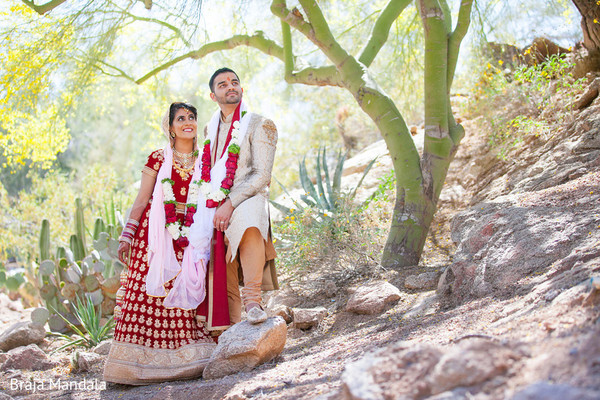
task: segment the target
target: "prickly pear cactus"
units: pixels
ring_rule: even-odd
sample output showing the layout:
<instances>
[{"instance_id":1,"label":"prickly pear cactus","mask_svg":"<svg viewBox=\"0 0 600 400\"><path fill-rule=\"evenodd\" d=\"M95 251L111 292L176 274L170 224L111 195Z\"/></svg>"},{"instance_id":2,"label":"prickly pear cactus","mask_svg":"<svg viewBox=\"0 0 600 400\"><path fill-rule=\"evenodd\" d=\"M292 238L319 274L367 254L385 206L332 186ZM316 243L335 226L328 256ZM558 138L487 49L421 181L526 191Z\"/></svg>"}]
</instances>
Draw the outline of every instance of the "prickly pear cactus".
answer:
<instances>
[{"instance_id":1,"label":"prickly pear cactus","mask_svg":"<svg viewBox=\"0 0 600 400\"><path fill-rule=\"evenodd\" d=\"M46 319L51 330L63 331L67 328L61 315L69 320L75 319L73 313L77 298L88 297L103 315L112 315L115 305L116 294L119 287L119 275L125 266L117 259L118 239L113 235L121 230L110 224L105 224L102 218L96 218L92 237L93 249L87 248L83 205L80 199L77 199L75 209L75 233L70 236L69 247L59 247L56 252L56 257L52 257L50 247L50 225L46 219L42 223L40 234L40 263L37 268L38 281L36 285L40 297L43 301L49 314ZM0 284L13 287L21 283L0 273ZM36 318L43 321L43 311L38 311Z\"/></svg>"}]
</instances>

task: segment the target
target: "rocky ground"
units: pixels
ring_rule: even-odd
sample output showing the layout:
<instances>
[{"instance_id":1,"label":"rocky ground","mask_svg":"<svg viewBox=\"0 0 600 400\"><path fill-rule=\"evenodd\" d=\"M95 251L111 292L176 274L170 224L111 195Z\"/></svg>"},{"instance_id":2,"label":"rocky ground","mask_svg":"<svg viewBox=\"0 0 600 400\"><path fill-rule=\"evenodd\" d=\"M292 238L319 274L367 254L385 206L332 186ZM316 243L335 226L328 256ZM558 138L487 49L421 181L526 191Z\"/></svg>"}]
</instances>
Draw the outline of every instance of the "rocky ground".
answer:
<instances>
[{"instance_id":1,"label":"rocky ground","mask_svg":"<svg viewBox=\"0 0 600 400\"><path fill-rule=\"evenodd\" d=\"M401 271L386 270L374 264L353 266L353 273L343 279L316 267L312 275L267 297L268 306L284 315L289 307L295 321L288 325L286 346L280 356L248 372L243 372L217 379L162 383L138 388L101 382L102 355L83 357L84 365L73 370L69 352L58 352L50 357L48 366L39 371L9 368L4 364L0 375L1 399L265 399L496 399L600 399L600 295L593 277L600 277L600 104L597 98L593 104L561 122L550 137L528 137L523 145L514 149L504 161L498 160L481 131L483 119L462 121L468 132L451 167L421 265ZM14 304L3 298L2 326L28 317ZM72 382L74 387L15 387L11 382L57 381L60 377L62 384ZM38 346L47 352L59 345L48 337ZM0 363L8 360L7 353L0 353Z\"/></svg>"}]
</instances>

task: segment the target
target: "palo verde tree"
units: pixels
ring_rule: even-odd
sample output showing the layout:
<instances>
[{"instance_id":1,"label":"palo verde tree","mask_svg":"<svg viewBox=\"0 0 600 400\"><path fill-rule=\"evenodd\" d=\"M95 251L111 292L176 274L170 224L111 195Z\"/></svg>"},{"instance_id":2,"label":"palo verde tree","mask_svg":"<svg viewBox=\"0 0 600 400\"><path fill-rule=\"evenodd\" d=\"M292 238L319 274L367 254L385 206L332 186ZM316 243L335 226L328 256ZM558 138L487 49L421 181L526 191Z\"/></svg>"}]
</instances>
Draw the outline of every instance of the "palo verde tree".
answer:
<instances>
[{"instance_id":1,"label":"palo verde tree","mask_svg":"<svg viewBox=\"0 0 600 400\"><path fill-rule=\"evenodd\" d=\"M141 83L176 64L188 59L200 59L214 52L224 51L240 46L249 46L284 62L285 80L290 84L297 84L340 87L351 93L358 105L373 121L384 138L392 158L396 177L396 200L390 232L381 261L383 265L397 268L418 264L449 165L464 134L464 130L454 119L450 105L450 92L456 68L461 42L468 30L473 0L461 0L456 21L453 25L451 8L446 0L416 0L424 34L425 139L423 153L419 155L404 118L393 100L378 85L370 68L386 42L393 24L413 0L390 0L380 12L362 49L345 48L333 33L323 8L314 0L297 0L296 6L290 7L285 0L271 0L270 13L281 22L281 40L277 41L267 37L262 31L252 34L236 34L228 39L206 43L187 53L172 58L137 78L117 66L112 69L120 76ZM307 40L318 49L326 62L320 65L306 65L294 52L295 40ZM21 0L39 13L43 13L68 2L57 0L37 5L32 1ZM146 9L156 6L164 7L161 3L145 0ZM97 60L102 69L107 69L106 60ZM292 30L298 33L293 41Z\"/></svg>"}]
</instances>

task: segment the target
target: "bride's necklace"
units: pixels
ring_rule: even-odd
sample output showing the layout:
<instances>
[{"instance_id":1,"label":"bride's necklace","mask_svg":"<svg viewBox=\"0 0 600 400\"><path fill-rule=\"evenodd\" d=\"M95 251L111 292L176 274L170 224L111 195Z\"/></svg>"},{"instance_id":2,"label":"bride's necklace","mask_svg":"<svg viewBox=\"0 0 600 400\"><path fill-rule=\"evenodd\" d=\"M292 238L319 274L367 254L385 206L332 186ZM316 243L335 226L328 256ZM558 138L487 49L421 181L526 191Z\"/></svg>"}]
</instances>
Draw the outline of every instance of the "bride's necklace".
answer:
<instances>
[{"instance_id":1,"label":"bride's necklace","mask_svg":"<svg viewBox=\"0 0 600 400\"><path fill-rule=\"evenodd\" d=\"M187 179L194 168L195 157L197 154L197 152L193 151L189 153L183 153L179 152L173 148L174 160L173 166L182 179Z\"/></svg>"}]
</instances>

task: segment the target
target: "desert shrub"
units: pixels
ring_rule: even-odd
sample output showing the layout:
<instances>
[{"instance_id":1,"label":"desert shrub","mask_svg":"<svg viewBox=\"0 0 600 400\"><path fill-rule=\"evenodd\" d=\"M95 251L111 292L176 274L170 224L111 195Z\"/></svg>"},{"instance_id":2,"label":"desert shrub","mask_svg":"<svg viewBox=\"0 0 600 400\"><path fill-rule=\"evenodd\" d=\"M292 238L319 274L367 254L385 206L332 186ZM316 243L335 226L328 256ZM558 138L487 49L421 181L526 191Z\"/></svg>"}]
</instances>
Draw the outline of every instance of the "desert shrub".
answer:
<instances>
[{"instance_id":1,"label":"desert shrub","mask_svg":"<svg viewBox=\"0 0 600 400\"><path fill-rule=\"evenodd\" d=\"M572 106L574 97L584 89L584 79L575 79L572 74L573 64L571 60L563 56L553 55L540 64L529 66L522 66L513 71L503 70L501 64L488 63L479 82L476 86L470 101L464 111L470 117L482 116L488 127L487 131L490 147L495 150L499 158L506 159L512 150L531 140L549 140L556 128L568 118L572 118Z\"/></svg>"},{"instance_id":2,"label":"desert shrub","mask_svg":"<svg viewBox=\"0 0 600 400\"><path fill-rule=\"evenodd\" d=\"M383 178L377 190L367 201L361 204L352 203L349 196L341 196L336 214L325 212L316 207L307 207L301 210L293 209L281 222L276 224L274 228L275 245L278 252L278 269L283 276L282 281L291 282L314 271L325 269L332 273L357 269L365 265L377 265L381 255L389 229L389 222L393 206L393 188L390 184L392 173Z\"/></svg>"}]
</instances>

